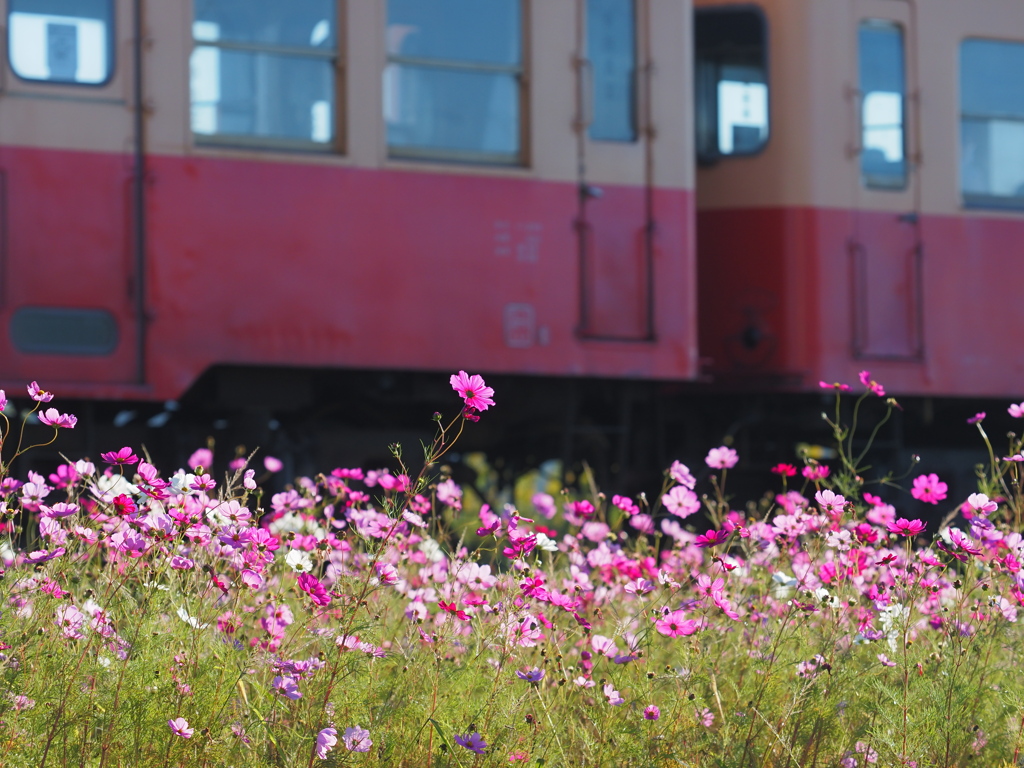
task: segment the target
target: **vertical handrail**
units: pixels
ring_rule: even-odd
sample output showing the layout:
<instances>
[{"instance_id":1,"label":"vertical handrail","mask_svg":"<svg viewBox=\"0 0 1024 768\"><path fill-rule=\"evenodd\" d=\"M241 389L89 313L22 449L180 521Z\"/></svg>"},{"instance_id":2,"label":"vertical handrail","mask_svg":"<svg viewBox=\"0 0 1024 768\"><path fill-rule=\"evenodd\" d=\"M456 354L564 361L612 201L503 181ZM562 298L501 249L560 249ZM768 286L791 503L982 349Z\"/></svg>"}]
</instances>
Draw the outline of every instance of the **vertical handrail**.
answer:
<instances>
[{"instance_id":1,"label":"vertical handrail","mask_svg":"<svg viewBox=\"0 0 1024 768\"><path fill-rule=\"evenodd\" d=\"M134 286L134 309L136 317L136 384L146 384L146 333L147 329L146 284L146 238L145 215L146 156L145 147L145 112L143 78L143 0L133 0L133 108L134 148L133 207L133 244L135 273Z\"/></svg>"}]
</instances>

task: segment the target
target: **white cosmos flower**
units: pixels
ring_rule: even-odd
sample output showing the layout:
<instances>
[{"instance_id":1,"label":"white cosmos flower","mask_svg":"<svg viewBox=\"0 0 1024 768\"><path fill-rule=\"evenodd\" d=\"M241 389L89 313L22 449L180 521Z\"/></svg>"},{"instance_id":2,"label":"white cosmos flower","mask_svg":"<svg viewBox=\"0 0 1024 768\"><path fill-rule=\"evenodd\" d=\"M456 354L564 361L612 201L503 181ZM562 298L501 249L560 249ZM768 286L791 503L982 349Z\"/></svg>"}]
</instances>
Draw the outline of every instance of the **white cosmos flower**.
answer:
<instances>
[{"instance_id":1,"label":"white cosmos flower","mask_svg":"<svg viewBox=\"0 0 1024 768\"><path fill-rule=\"evenodd\" d=\"M308 552L296 549L292 549L285 558L286 563L293 571L307 573L311 572L313 568L313 564L312 559Z\"/></svg>"},{"instance_id":2,"label":"white cosmos flower","mask_svg":"<svg viewBox=\"0 0 1024 768\"><path fill-rule=\"evenodd\" d=\"M197 618L189 616L184 607L180 607L177 611L177 614L184 622L197 629L204 629L210 626L208 623L200 623Z\"/></svg>"}]
</instances>

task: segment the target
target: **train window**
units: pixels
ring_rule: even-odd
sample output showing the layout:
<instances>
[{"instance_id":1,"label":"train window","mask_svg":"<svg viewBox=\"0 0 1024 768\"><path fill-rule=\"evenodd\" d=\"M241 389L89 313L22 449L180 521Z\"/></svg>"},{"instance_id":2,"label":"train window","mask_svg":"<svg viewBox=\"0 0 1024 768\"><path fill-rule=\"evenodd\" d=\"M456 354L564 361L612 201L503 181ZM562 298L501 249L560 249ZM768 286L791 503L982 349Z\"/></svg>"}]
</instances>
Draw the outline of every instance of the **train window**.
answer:
<instances>
[{"instance_id":1,"label":"train window","mask_svg":"<svg viewBox=\"0 0 1024 768\"><path fill-rule=\"evenodd\" d=\"M861 23L858 36L859 64L859 78L861 98L861 175L863 184L868 188L901 189L906 186L907 176L904 147L904 111L905 89L903 30L893 22L871 19Z\"/></svg>"},{"instance_id":2,"label":"train window","mask_svg":"<svg viewBox=\"0 0 1024 768\"><path fill-rule=\"evenodd\" d=\"M1024 80L1011 74L1024 72L1024 43L974 39L961 43L961 187L965 203L969 206L1004 208L1024 208Z\"/></svg>"},{"instance_id":3,"label":"train window","mask_svg":"<svg viewBox=\"0 0 1024 768\"><path fill-rule=\"evenodd\" d=\"M223 141L326 149L333 145L338 44L334 0L194 0L193 47L190 62L191 128L200 141Z\"/></svg>"},{"instance_id":4,"label":"train window","mask_svg":"<svg viewBox=\"0 0 1024 768\"><path fill-rule=\"evenodd\" d=\"M113 66L113 0L8 0L8 48L10 65L15 74L22 79L57 83L99 85L108 82Z\"/></svg>"},{"instance_id":5,"label":"train window","mask_svg":"<svg viewBox=\"0 0 1024 768\"><path fill-rule=\"evenodd\" d=\"M587 54L591 69L592 118L588 129L589 137L594 140L633 142L636 138L635 107L636 41L634 0L586 0Z\"/></svg>"},{"instance_id":6,"label":"train window","mask_svg":"<svg viewBox=\"0 0 1024 768\"><path fill-rule=\"evenodd\" d=\"M713 162L723 156L756 154L766 144L769 134L769 92L767 74L767 25L763 13L757 8L731 8L699 9L695 14L695 53L696 138L698 158L703 163Z\"/></svg>"},{"instance_id":7,"label":"train window","mask_svg":"<svg viewBox=\"0 0 1024 768\"><path fill-rule=\"evenodd\" d=\"M388 0L386 38L388 61L383 76L383 110L390 156L395 157L461 160L472 162L515 163L521 161L521 95L522 51L520 0Z\"/></svg>"}]
</instances>

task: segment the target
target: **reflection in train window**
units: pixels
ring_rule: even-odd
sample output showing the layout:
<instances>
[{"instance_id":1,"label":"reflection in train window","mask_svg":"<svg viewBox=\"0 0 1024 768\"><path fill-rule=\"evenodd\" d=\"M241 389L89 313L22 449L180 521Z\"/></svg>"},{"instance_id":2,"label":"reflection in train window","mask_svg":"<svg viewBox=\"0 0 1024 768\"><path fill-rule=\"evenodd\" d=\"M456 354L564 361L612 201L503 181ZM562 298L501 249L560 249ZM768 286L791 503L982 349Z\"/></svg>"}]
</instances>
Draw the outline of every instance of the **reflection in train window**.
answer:
<instances>
[{"instance_id":1,"label":"reflection in train window","mask_svg":"<svg viewBox=\"0 0 1024 768\"><path fill-rule=\"evenodd\" d=\"M8 0L8 48L10 64L14 73L23 79L61 83L100 85L109 79L113 66L113 0Z\"/></svg>"},{"instance_id":2,"label":"reflection in train window","mask_svg":"<svg viewBox=\"0 0 1024 768\"><path fill-rule=\"evenodd\" d=\"M868 20L861 23L858 36L859 72L862 136L861 175L864 185L870 188L883 188L898 189L906 186L907 170L905 159L904 118L905 81L903 31L896 23L879 20Z\"/></svg>"},{"instance_id":3,"label":"reflection in train window","mask_svg":"<svg viewBox=\"0 0 1024 768\"><path fill-rule=\"evenodd\" d=\"M335 141L335 71L338 53L334 0L289 0L286 4L273 0L195 0L193 35L195 43L190 62L191 128L202 141L225 139L235 142L329 148Z\"/></svg>"},{"instance_id":4,"label":"reflection in train window","mask_svg":"<svg viewBox=\"0 0 1024 768\"><path fill-rule=\"evenodd\" d=\"M587 132L592 140L633 142L636 138L635 103L636 99L636 40L634 0L586 0L586 40L587 58L592 69L591 79L592 118Z\"/></svg>"},{"instance_id":5,"label":"reflection in train window","mask_svg":"<svg viewBox=\"0 0 1024 768\"><path fill-rule=\"evenodd\" d=\"M972 39L963 41L961 49L961 188L965 203L970 206L1024 208L1024 79L1016 75L1024 71L1024 43Z\"/></svg>"},{"instance_id":6,"label":"reflection in train window","mask_svg":"<svg viewBox=\"0 0 1024 768\"><path fill-rule=\"evenodd\" d=\"M755 154L766 144L769 133L769 116L767 66L767 26L763 14L756 8L727 8L718 9L700 9L695 14L696 137L698 160L710 163L722 156Z\"/></svg>"},{"instance_id":7,"label":"reflection in train window","mask_svg":"<svg viewBox=\"0 0 1024 768\"><path fill-rule=\"evenodd\" d=\"M521 162L521 92L522 54L520 0L388 0L386 42L388 62L383 75L383 109L390 155L394 157L421 157L482 162L510 163Z\"/></svg>"}]
</instances>

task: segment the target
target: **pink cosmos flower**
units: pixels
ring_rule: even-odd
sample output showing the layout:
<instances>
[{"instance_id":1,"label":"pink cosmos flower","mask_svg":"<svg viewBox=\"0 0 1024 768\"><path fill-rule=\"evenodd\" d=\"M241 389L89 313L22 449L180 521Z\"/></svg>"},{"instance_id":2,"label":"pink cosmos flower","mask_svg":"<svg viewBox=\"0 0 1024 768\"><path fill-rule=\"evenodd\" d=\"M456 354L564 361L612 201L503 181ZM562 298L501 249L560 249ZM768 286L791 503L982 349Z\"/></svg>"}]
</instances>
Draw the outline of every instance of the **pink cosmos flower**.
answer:
<instances>
[{"instance_id":1,"label":"pink cosmos flower","mask_svg":"<svg viewBox=\"0 0 1024 768\"><path fill-rule=\"evenodd\" d=\"M1024 401L1019 404L1011 404L1008 409L1008 412L1011 417L1018 418L1024 418Z\"/></svg>"},{"instance_id":2,"label":"pink cosmos flower","mask_svg":"<svg viewBox=\"0 0 1024 768\"><path fill-rule=\"evenodd\" d=\"M132 465L138 462L139 457L133 453L132 449L126 446L116 452L112 451L111 452L101 453L101 458L108 463L120 465Z\"/></svg>"},{"instance_id":3,"label":"pink cosmos flower","mask_svg":"<svg viewBox=\"0 0 1024 768\"><path fill-rule=\"evenodd\" d=\"M884 388L870 377L870 372L866 370L859 372L859 379L864 386L879 397L884 397L885 393Z\"/></svg>"},{"instance_id":4,"label":"pink cosmos flower","mask_svg":"<svg viewBox=\"0 0 1024 768\"><path fill-rule=\"evenodd\" d=\"M785 463L780 463L772 467L770 471L784 477L793 477L797 474L797 470L793 465Z\"/></svg>"},{"instance_id":5,"label":"pink cosmos flower","mask_svg":"<svg viewBox=\"0 0 1024 768\"><path fill-rule=\"evenodd\" d=\"M655 623L656 630L661 634L668 637L676 637L694 635L702 626L704 621L700 620L686 619L684 610L677 610L668 613Z\"/></svg>"},{"instance_id":6,"label":"pink cosmos flower","mask_svg":"<svg viewBox=\"0 0 1024 768\"><path fill-rule=\"evenodd\" d=\"M704 708L703 711L697 714L697 721L706 728L710 728L714 721L714 715L709 708Z\"/></svg>"},{"instance_id":7,"label":"pink cosmos flower","mask_svg":"<svg viewBox=\"0 0 1024 768\"><path fill-rule=\"evenodd\" d=\"M272 685L278 692L281 695L292 700L296 700L302 697L302 693L298 690L297 682L293 677L287 676L275 676L272 681Z\"/></svg>"},{"instance_id":8,"label":"pink cosmos flower","mask_svg":"<svg viewBox=\"0 0 1024 768\"><path fill-rule=\"evenodd\" d=\"M913 482L913 487L910 493L914 498L927 503L935 504L947 498L948 485L943 482L941 482L936 474L932 473L931 474L918 476Z\"/></svg>"},{"instance_id":9,"label":"pink cosmos flower","mask_svg":"<svg viewBox=\"0 0 1024 768\"><path fill-rule=\"evenodd\" d=\"M608 701L611 706L618 706L626 702L625 700L611 683L604 685L603 692Z\"/></svg>"},{"instance_id":10,"label":"pink cosmos flower","mask_svg":"<svg viewBox=\"0 0 1024 768\"><path fill-rule=\"evenodd\" d=\"M254 478L255 474L255 469L247 469L243 476L243 487L247 490L255 490L257 486Z\"/></svg>"},{"instance_id":11,"label":"pink cosmos flower","mask_svg":"<svg viewBox=\"0 0 1024 768\"><path fill-rule=\"evenodd\" d=\"M70 414L61 414L54 408L48 408L45 412L41 412L38 416L39 421L44 424L58 428L74 428L77 423L77 417Z\"/></svg>"},{"instance_id":12,"label":"pink cosmos flower","mask_svg":"<svg viewBox=\"0 0 1024 768\"><path fill-rule=\"evenodd\" d=\"M324 585L314 576L308 573L303 573L298 576L298 584L300 588L309 595L313 603L320 606L325 606L329 604L331 600Z\"/></svg>"},{"instance_id":13,"label":"pink cosmos flower","mask_svg":"<svg viewBox=\"0 0 1024 768\"><path fill-rule=\"evenodd\" d=\"M27 388L28 394L34 400L38 402L50 402L53 398L53 394L43 390L39 387L37 382L33 381Z\"/></svg>"},{"instance_id":14,"label":"pink cosmos flower","mask_svg":"<svg viewBox=\"0 0 1024 768\"><path fill-rule=\"evenodd\" d=\"M998 507L997 503L990 500L985 494L975 493L968 496L967 503L972 509L981 514L987 514L995 511Z\"/></svg>"},{"instance_id":15,"label":"pink cosmos flower","mask_svg":"<svg viewBox=\"0 0 1024 768\"><path fill-rule=\"evenodd\" d=\"M829 467L825 465L812 464L805 466L802 470L802 474L804 478L813 481L826 478L830 473Z\"/></svg>"},{"instance_id":16,"label":"pink cosmos flower","mask_svg":"<svg viewBox=\"0 0 1024 768\"><path fill-rule=\"evenodd\" d=\"M533 683L539 683L545 676L546 672L542 669L535 667L529 670L517 670L516 675L522 680Z\"/></svg>"},{"instance_id":17,"label":"pink cosmos flower","mask_svg":"<svg viewBox=\"0 0 1024 768\"><path fill-rule=\"evenodd\" d=\"M695 488L696 480L690 471L687 466L678 461L674 461L669 470L669 476L677 483L691 489Z\"/></svg>"},{"instance_id":18,"label":"pink cosmos flower","mask_svg":"<svg viewBox=\"0 0 1024 768\"><path fill-rule=\"evenodd\" d=\"M190 727L188 721L183 718L179 717L168 721L168 725L172 732L176 735L183 738L191 738L194 733L194 729Z\"/></svg>"},{"instance_id":19,"label":"pink cosmos flower","mask_svg":"<svg viewBox=\"0 0 1024 768\"><path fill-rule=\"evenodd\" d=\"M728 469L734 467L738 461L738 454L734 449L724 446L711 449L705 460L708 467L715 469Z\"/></svg>"},{"instance_id":20,"label":"pink cosmos flower","mask_svg":"<svg viewBox=\"0 0 1024 768\"><path fill-rule=\"evenodd\" d=\"M263 458L264 468L269 472L274 473L281 471L284 465L280 459L269 455Z\"/></svg>"},{"instance_id":21,"label":"pink cosmos flower","mask_svg":"<svg viewBox=\"0 0 1024 768\"><path fill-rule=\"evenodd\" d=\"M478 375L469 376L465 371L461 371L456 375L451 375L450 380L451 386L463 399L467 406L481 412L486 410L491 406L495 405L493 398L494 390L486 386L482 377Z\"/></svg>"},{"instance_id":22,"label":"pink cosmos flower","mask_svg":"<svg viewBox=\"0 0 1024 768\"><path fill-rule=\"evenodd\" d=\"M484 754L488 745L483 738L477 731L470 734L461 735L457 734L453 737L456 743L470 751L480 755Z\"/></svg>"},{"instance_id":23,"label":"pink cosmos flower","mask_svg":"<svg viewBox=\"0 0 1024 768\"><path fill-rule=\"evenodd\" d=\"M345 729L342 738L346 749L353 752L368 752L373 743L371 739L369 730L361 728L357 725Z\"/></svg>"},{"instance_id":24,"label":"pink cosmos flower","mask_svg":"<svg viewBox=\"0 0 1024 768\"><path fill-rule=\"evenodd\" d=\"M709 529L706 533L696 537L694 541L694 545L700 548L716 546L726 540L731 533L727 530L721 530L717 531L713 529Z\"/></svg>"},{"instance_id":25,"label":"pink cosmos flower","mask_svg":"<svg viewBox=\"0 0 1024 768\"><path fill-rule=\"evenodd\" d=\"M661 498L662 503L670 513L684 519L700 510L700 502L696 494L690 489L682 485L679 485L672 488L668 493L664 494Z\"/></svg>"},{"instance_id":26,"label":"pink cosmos flower","mask_svg":"<svg viewBox=\"0 0 1024 768\"><path fill-rule=\"evenodd\" d=\"M2 411L6 408L8 401L5 391L2 389L0 389L0 411Z\"/></svg>"},{"instance_id":27,"label":"pink cosmos flower","mask_svg":"<svg viewBox=\"0 0 1024 768\"><path fill-rule=\"evenodd\" d=\"M819 381L819 387L823 389L833 389L838 392L843 391L848 391L851 389L850 385L837 382L829 383L823 380Z\"/></svg>"},{"instance_id":28,"label":"pink cosmos flower","mask_svg":"<svg viewBox=\"0 0 1024 768\"><path fill-rule=\"evenodd\" d=\"M337 732L335 728L328 727L321 730L317 735L315 752L318 759L325 760L328 754L334 747L337 743Z\"/></svg>"},{"instance_id":29,"label":"pink cosmos flower","mask_svg":"<svg viewBox=\"0 0 1024 768\"><path fill-rule=\"evenodd\" d=\"M905 536L914 536L924 531L926 527L924 523L918 519L911 521L904 518L900 518L895 522L891 522L887 524L887 528L890 532Z\"/></svg>"},{"instance_id":30,"label":"pink cosmos flower","mask_svg":"<svg viewBox=\"0 0 1024 768\"><path fill-rule=\"evenodd\" d=\"M660 709L655 705L648 705L644 710L643 715L644 719L650 720L654 721L660 719Z\"/></svg>"},{"instance_id":31,"label":"pink cosmos flower","mask_svg":"<svg viewBox=\"0 0 1024 768\"><path fill-rule=\"evenodd\" d=\"M210 468L213 463L213 454L211 450L207 448L199 448L189 458L187 462L188 466L193 470L199 467Z\"/></svg>"},{"instance_id":32,"label":"pink cosmos flower","mask_svg":"<svg viewBox=\"0 0 1024 768\"><path fill-rule=\"evenodd\" d=\"M978 412L972 417L967 419L967 424L975 424L979 423L984 420L986 416L986 412Z\"/></svg>"},{"instance_id":33,"label":"pink cosmos flower","mask_svg":"<svg viewBox=\"0 0 1024 768\"><path fill-rule=\"evenodd\" d=\"M846 501L844 497L836 494L830 490L827 489L816 492L815 499L826 514L835 515L841 515L843 511Z\"/></svg>"}]
</instances>

